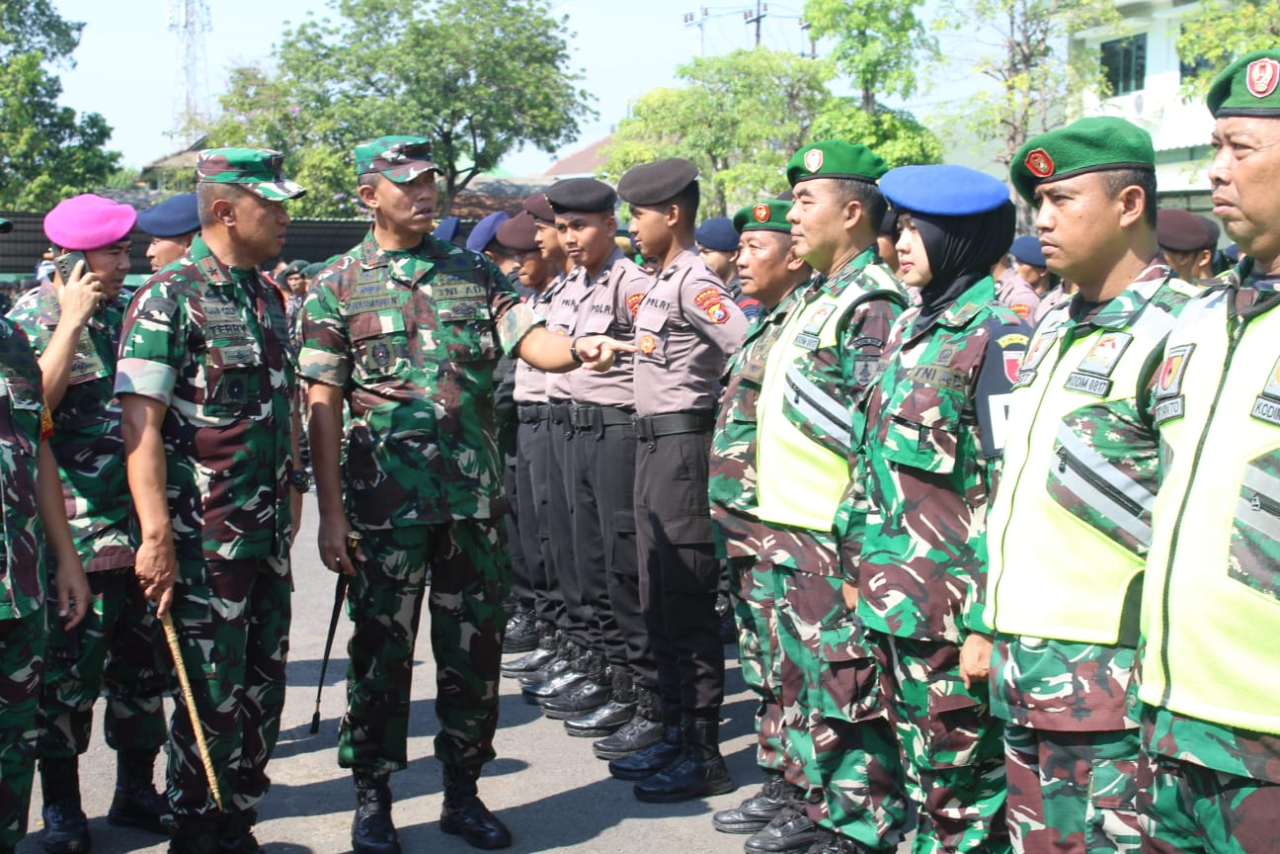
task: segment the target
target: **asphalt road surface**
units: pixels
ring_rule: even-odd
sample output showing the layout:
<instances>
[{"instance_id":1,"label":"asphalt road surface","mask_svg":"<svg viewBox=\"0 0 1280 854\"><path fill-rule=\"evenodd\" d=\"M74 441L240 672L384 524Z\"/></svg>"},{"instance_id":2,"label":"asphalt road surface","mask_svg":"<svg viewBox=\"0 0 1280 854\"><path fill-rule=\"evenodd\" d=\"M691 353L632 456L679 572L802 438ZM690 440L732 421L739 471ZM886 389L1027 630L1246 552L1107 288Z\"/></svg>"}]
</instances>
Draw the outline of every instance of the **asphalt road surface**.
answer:
<instances>
[{"instance_id":1,"label":"asphalt road surface","mask_svg":"<svg viewBox=\"0 0 1280 854\"><path fill-rule=\"evenodd\" d=\"M516 680L503 679L500 722L496 738L497 760L488 765L480 782L481 798L512 828L514 852L570 852L736 854L746 837L716 833L709 822L712 811L735 804L760 785L754 759L753 704L743 684L732 647L727 647L728 679L721 746L739 791L717 797L670 805L640 803L631 793L632 784L610 778L605 763L593 757L589 739L569 738L560 722L548 720L521 699ZM354 796L349 774L336 765L337 729L345 704L346 643L350 630L345 616L341 619L324 690L320 733L309 735L328 619L331 612L334 576L320 564L315 547L318 517L310 500L293 553L295 584L287 698L280 739L269 768L273 786L261 804L256 836L270 854L338 854L348 852ZM408 769L393 776L394 816L405 853L459 854L473 851L461 838L444 834L438 825L442 796L441 766L432 756L432 739L438 728L434 710L434 673L425 608L414 674ZM91 747L80 763L82 795L96 854L136 851L158 854L167 850L167 840L145 832L111 827L105 820L115 781L115 756L101 738L101 701ZM19 854L41 854L40 786L37 775L28 836L18 847ZM157 768L157 782L163 786L163 754Z\"/></svg>"}]
</instances>

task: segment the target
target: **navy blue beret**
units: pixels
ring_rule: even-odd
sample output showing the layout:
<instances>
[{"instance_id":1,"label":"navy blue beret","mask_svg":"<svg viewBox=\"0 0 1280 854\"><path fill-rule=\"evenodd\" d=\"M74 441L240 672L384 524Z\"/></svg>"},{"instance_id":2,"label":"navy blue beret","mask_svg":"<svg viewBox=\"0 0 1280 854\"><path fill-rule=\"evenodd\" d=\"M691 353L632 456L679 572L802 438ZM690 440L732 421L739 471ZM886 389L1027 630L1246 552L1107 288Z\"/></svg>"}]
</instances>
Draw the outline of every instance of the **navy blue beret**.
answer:
<instances>
[{"instance_id":1,"label":"navy blue beret","mask_svg":"<svg viewBox=\"0 0 1280 854\"><path fill-rule=\"evenodd\" d=\"M475 226L466 240L466 248L476 252L481 252L495 239L498 226L510 217L504 212L499 211L482 218Z\"/></svg>"},{"instance_id":2,"label":"navy blue beret","mask_svg":"<svg viewBox=\"0 0 1280 854\"><path fill-rule=\"evenodd\" d=\"M156 237L167 238L182 236L199 231L201 227L199 218L196 194L192 192L173 196L139 213L137 217L137 229Z\"/></svg>"},{"instance_id":3,"label":"navy blue beret","mask_svg":"<svg viewBox=\"0 0 1280 854\"><path fill-rule=\"evenodd\" d=\"M1010 200L1009 189L1004 182L990 175L962 166L946 164L902 166L889 171L880 179L879 188L894 208L924 214L943 216L963 216L983 213L994 210Z\"/></svg>"},{"instance_id":4,"label":"navy blue beret","mask_svg":"<svg viewBox=\"0 0 1280 854\"><path fill-rule=\"evenodd\" d=\"M1010 252L1017 261L1036 267L1046 267L1046 260L1037 237L1026 235L1015 239L1010 248Z\"/></svg>"},{"instance_id":5,"label":"navy blue beret","mask_svg":"<svg viewBox=\"0 0 1280 854\"><path fill-rule=\"evenodd\" d=\"M695 231L695 241L700 246L713 251L728 252L736 251L739 246L739 236L733 225L733 221L726 217L716 217L704 221Z\"/></svg>"},{"instance_id":6,"label":"navy blue beret","mask_svg":"<svg viewBox=\"0 0 1280 854\"><path fill-rule=\"evenodd\" d=\"M460 217L455 216L451 216L439 222L436 226L433 232L433 237L446 243L452 242L458 231L461 222Z\"/></svg>"}]
</instances>

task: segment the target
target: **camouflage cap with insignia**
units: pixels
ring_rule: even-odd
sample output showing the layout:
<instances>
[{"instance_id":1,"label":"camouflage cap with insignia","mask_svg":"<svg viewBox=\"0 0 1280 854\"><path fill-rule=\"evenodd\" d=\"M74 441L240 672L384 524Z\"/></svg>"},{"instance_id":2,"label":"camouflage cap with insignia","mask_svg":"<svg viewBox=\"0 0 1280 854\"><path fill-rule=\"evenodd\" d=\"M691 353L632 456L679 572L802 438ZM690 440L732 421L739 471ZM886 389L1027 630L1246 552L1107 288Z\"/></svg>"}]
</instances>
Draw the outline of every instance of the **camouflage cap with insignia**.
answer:
<instances>
[{"instance_id":1,"label":"camouflage cap with insignia","mask_svg":"<svg viewBox=\"0 0 1280 854\"><path fill-rule=\"evenodd\" d=\"M787 180L792 187L803 181L820 178L848 179L874 183L888 171L888 167L881 157L865 146L840 140L823 140L801 148L791 158L786 167Z\"/></svg>"},{"instance_id":2,"label":"camouflage cap with insignia","mask_svg":"<svg viewBox=\"0 0 1280 854\"><path fill-rule=\"evenodd\" d=\"M196 167L197 183L227 183L240 185L262 198L271 201L283 201L304 195L306 190L299 185L286 179L281 172L284 155L273 150L242 148L205 149L198 154Z\"/></svg>"},{"instance_id":3,"label":"camouflage cap with insignia","mask_svg":"<svg viewBox=\"0 0 1280 854\"><path fill-rule=\"evenodd\" d=\"M1215 118L1242 116L1280 118L1280 48L1247 53L1229 65L1211 84L1207 97L1207 103L1210 111Z\"/></svg>"},{"instance_id":4,"label":"camouflage cap with insignia","mask_svg":"<svg viewBox=\"0 0 1280 854\"><path fill-rule=\"evenodd\" d=\"M427 139L415 136L394 135L385 136L357 145L355 149L356 171L358 175L379 174L396 183L407 183L427 172L441 172L440 168L430 159L431 145Z\"/></svg>"},{"instance_id":5,"label":"camouflage cap with insignia","mask_svg":"<svg viewBox=\"0 0 1280 854\"><path fill-rule=\"evenodd\" d=\"M741 209L733 216L733 228L740 234L747 231L770 231L790 233L791 225L787 220L787 215L793 205L790 201L771 199Z\"/></svg>"},{"instance_id":6,"label":"camouflage cap with insignia","mask_svg":"<svg viewBox=\"0 0 1280 854\"><path fill-rule=\"evenodd\" d=\"M1035 188L1042 183L1051 183L1091 172L1127 169L1155 171L1155 154L1152 139L1149 133L1124 119L1111 116L1082 118L1066 126L1031 138L1015 154L1010 167L1011 180L1018 194L1029 202L1033 202Z\"/></svg>"}]
</instances>

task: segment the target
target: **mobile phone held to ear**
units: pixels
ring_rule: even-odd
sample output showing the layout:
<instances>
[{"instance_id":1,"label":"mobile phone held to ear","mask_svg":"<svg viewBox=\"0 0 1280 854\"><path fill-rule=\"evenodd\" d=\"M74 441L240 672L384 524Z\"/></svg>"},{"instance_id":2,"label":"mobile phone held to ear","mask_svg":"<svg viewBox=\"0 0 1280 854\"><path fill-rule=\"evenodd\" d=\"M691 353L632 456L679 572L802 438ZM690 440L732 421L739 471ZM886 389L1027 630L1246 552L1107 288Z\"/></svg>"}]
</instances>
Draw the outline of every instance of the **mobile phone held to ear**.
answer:
<instances>
[{"instance_id":1,"label":"mobile phone held to ear","mask_svg":"<svg viewBox=\"0 0 1280 854\"><path fill-rule=\"evenodd\" d=\"M70 282L76 265L81 261L85 262L84 272L88 272L87 258L83 251L70 251L54 258L54 263L64 286Z\"/></svg>"}]
</instances>

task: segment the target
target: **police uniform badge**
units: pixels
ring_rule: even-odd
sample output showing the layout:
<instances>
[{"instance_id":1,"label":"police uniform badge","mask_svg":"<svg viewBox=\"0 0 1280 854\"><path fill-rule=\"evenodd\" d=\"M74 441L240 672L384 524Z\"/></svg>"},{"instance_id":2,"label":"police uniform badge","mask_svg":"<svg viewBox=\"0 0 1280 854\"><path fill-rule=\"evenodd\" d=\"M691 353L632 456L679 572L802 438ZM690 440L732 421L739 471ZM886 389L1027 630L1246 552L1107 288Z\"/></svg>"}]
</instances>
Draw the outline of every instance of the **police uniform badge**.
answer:
<instances>
[{"instance_id":1,"label":"police uniform badge","mask_svg":"<svg viewBox=\"0 0 1280 854\"><path fill-rule=\"evenodd\" d=\"M1169 349L1156 377L1154 420L1157 425L1185 415L1185 399L1181 391L1188 361L1194 349L1195 344L1186 344Z\"/></svg>"}]
</instances>

